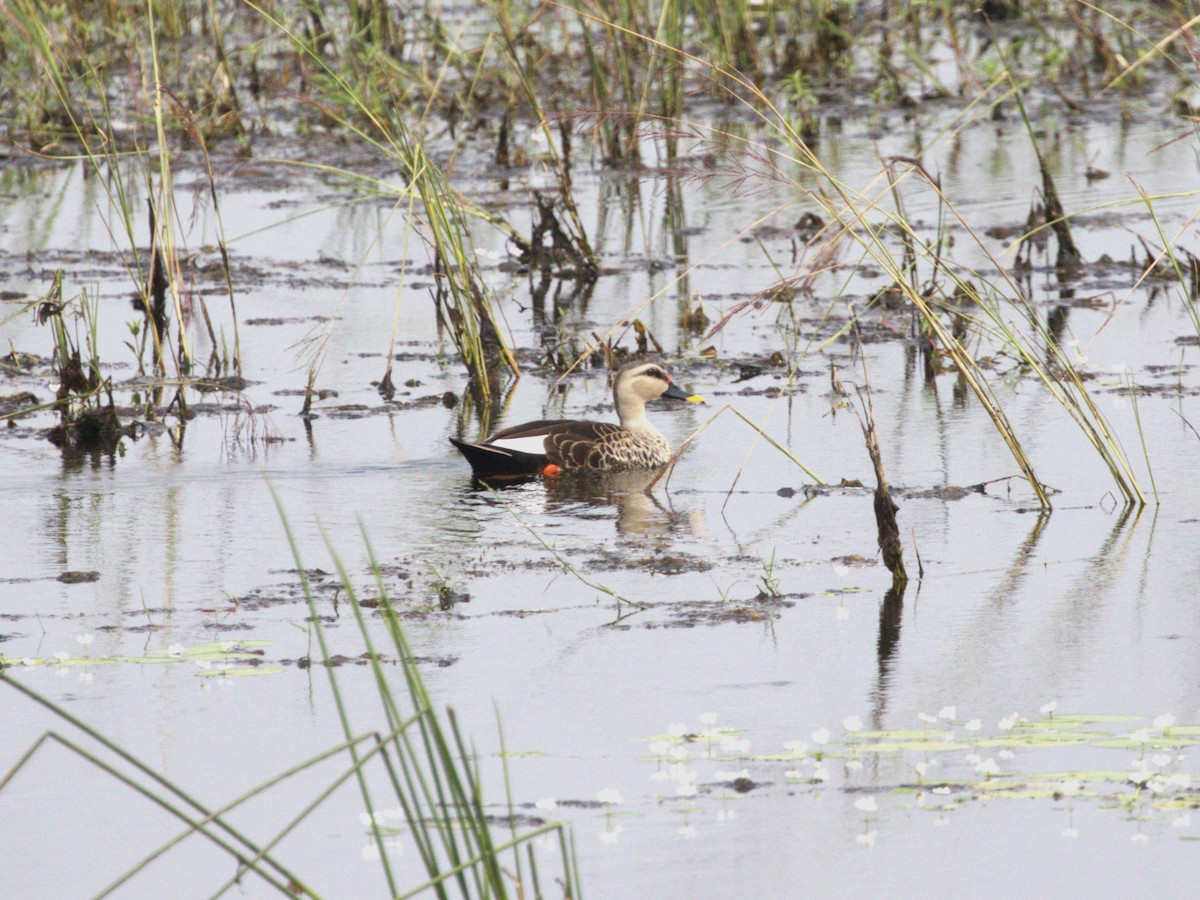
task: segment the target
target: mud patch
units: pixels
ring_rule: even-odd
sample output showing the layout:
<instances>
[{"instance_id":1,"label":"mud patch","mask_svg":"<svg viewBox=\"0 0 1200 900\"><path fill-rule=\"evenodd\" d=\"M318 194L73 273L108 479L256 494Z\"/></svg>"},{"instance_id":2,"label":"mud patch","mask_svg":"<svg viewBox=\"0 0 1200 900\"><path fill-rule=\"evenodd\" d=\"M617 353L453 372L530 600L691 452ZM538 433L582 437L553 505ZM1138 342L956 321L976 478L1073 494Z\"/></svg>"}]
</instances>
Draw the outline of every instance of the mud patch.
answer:
<instances>
[{"instance_id":1,"label":"mud patch","mask_svg":"<svg viewBox=\"0 0 1200 900\"><path fill-rule=\"evenodd\" d=\"M655 611L665 611L668 617L666 621L637 622L623 622L613 626L619 628L630 628L637 627L649 630L668 628L691 628L703 626L717 626L731 623L736 624L764 623L779 617L783 610L795 606L796 602L812 594L793 594L774 596L760 593L749 601L696 601L661 604L654 607Z\"/></svg>"}]
</instances>

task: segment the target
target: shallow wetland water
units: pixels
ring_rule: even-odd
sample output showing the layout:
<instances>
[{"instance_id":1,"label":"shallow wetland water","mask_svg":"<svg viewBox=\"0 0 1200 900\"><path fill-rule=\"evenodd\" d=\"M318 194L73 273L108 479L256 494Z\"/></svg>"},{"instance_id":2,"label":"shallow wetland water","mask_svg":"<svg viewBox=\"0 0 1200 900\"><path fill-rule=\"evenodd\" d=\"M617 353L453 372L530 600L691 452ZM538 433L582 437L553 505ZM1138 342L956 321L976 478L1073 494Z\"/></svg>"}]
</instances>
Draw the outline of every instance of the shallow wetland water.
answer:
<instances>
[{"instance_id":1,"label":"shallow wetland water","mask_svg":"<svg viewBox=\"0 0 1200 900\"><path fill-rule=\"evenodd\" d=\"M1128 506L1080 429L1033 374L984 340L971 345L1055 507L1044 512L986 413L950 362L927 378L911 305L869 302L892 279L848 251L786 300L762 300L710 336L681 320L699 302L712 324L795 268L798 218L817 207L773 184L737 191L719 179L605 168L577 146L573 190L604 274L582 295L515 270L504 236L477 223L471 235L522 366L485 429L467 392L467 377L428 297L429 261L391 203L363 201L337 176L213 153L240 328L243 390L188 390L193 419L146 423L115 452L66 452L47 440L50 409L11 421L0 435L0 646L5 678L31 687L211 804L219 805L343 740L273 489L311 575L343 696L361 730L378 720L378 694L329 547L344 561L361 599L378 596L365 533L435 704L452 706L477 758L490 812L506 822L505 779L521 817L570 822L583 892L594 897L1176 894L1199 873L1200 801L1200 484L1200 387L1195 310L1176 280L1141 277L1148 246L1163 244L1137 192L1154 196L1154 217L1178 247L1197 255L1197 140L1185 121L1157 110L1118 121L1115 115L1044 116L1035 125L1066 210L1085 266L1068 280L1054 270L1053 243L1034 252L1022 282L1120 441L1149 504ZM55 269L99 303L97 342L119 407L147 399L128 341L130 281L110 236L114 209L84 164L38 165L9 154L0 192L0 394L53 399L50 330L22 307L48 290ZM644 491L649 476L571 476L495 489L476 484L447 440L539 417L613 418L608 371L589 362L565 377L540 363L563 336L578 351L657 294L637 315L662 346L661 361L708 405L658 404L648 414L676 447L730 404L829 484L822 488L729 410L698 434L667 479ZM0 793L0 874L24 898L92 895L177 832L177 822L80 757L48 744ZM843 185L880 192L881 157L918 157L988 250L1010 267L1042 175L1021 121L979 121L945 137L961 106L845 112L816 146ZM347 783L277 848L322 896L376 896L386 891L360 793ZM829 378L864 385L864 364L912 581L897 600L877 552L872 470L858 418ZM236 871L228 855L192 836L134 878L117 896L207 896ZM199 158L175 159L177 213L203 273L218 234ZM530 227L524 192L541 171L459 163L453 184ZM0 684L0 777L43 732L68 726L7 684ZM327 784L319 770L282 784L235 811L238 828L269 837ZM907 220L928 239L946 210L914 177L901 188ZM312 335L332 330L310 419L300 415ZM396 812L378 814L398 831L382 848L419 885L417 854ZM200 279L217 335L232 341L232 318L217 274ZM955 263L996 278L993 261L952 221ZM379 394L394 316L400 316L390 402ZM387 169L322 139L339 165ZM212 353L208 330L191 322L195 358ZM235 892L262 897L269 890L251 874ZM754 224L791 199L766 229ZM513 142L539 146L521 126Z\"/></svg>"}]
</instances>

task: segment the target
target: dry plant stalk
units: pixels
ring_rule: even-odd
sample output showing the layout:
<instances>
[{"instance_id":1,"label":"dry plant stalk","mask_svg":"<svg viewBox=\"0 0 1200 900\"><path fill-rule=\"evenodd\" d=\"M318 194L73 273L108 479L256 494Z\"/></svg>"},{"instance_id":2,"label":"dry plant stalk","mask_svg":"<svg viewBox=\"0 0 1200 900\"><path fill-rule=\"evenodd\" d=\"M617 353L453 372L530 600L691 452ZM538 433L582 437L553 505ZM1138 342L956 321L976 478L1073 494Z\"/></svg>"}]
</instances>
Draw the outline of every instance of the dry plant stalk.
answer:
<instances>
[{"instance_id":1,"label":"dry plant stalk","mask_svg":"<svg viewBox=\"0 0 1200 900\"><path fill-rule=\"evenodd\" d=\"M856 386L856 391L861 408L850 403L862 430L866 446L876 477L873 505L877 524L877 540L885 565L892 574L892 590L901 595L908 579L903 559L903 551L896 515L899 508L891 498L889 484L883 465L866 366L865 358L863 364L866 383L866 395L864 400L863 390ZM849 396L835 372L832 376L834 389L844 396Z\"/></svg>"}]
</instances>

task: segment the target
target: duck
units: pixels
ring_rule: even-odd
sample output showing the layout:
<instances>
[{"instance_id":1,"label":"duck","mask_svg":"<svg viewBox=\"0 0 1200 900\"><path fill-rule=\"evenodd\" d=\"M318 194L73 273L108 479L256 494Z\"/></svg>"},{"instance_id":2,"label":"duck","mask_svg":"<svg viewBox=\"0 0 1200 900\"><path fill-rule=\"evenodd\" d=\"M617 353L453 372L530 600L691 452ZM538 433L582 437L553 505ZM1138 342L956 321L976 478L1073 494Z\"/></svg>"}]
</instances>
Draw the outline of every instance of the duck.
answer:
<instances>
[{"instance_id":1,"label":"duck","mask_svg":"<svg viewBox=\"0 0 1200 900\"><path fill-rule=\"evenodd\" d=\"M619 424L581 420L538 420L500 430L481 442L475 443L449 438L470 464L476 478L518 477L536 475L556 476L561 472L597 471L612 472L659 468L670 460L671 450L669 442L649 421L646 414L646 403L661 398L702 404L704 398L686 391L675 384L662 366L654 362L631 362L619 368L614 382L613 393Z\"/></svg>"}]
</instances>

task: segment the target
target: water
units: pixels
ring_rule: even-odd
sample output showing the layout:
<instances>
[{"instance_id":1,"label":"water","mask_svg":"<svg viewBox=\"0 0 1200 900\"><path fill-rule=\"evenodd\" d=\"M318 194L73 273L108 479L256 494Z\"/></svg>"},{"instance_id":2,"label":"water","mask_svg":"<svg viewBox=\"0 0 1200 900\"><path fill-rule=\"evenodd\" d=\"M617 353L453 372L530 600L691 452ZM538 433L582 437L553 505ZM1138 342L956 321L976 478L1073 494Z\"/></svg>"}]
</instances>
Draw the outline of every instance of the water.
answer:
<instances>
[{"instance_id":1,"label":"water","mask_svg":"<svg viewBox=\"0 0 1200 900\"><path fill-rule=\"evenodd\" d=\"M367 533L436 701L452 705L479 753L489 801L503 813L500 714L514 801L527 813L570 820L589 896L762 896L969 893L1077 893L1101 871L1114 892L1169 893L1195 868L1190 788L1197 709L1197 435L1195 332L1179 289L1115 266L1090 266L1065 300L1052 273L1037 268L1028 280L1037 306L1057 312L1099 406L1118 434L1143 489L1162 503L1127 511L1101 461L1044 387L999 355L987 374L1056 506L1044 516L1019 478L954 498L943 492L1019 473L1008 449L952 371L925 382L904 311L868 313L864 329L891 337L864 343L885 465L897 493L911 583L900 608L886 606L869 489L843 488L806 498L806 475L727 410L706 427L653 500L625 482L530 484L496 493L476 489L446 436L479 433L476 421L439 401L466 382L411 266L396 308L401 261L425 258L387 206L326 204L345 189L308 175L240 180L230 160L219 183L237 290L250 417L228 393L191 398L223 409L130 442L118 458L67 459L34 429L53 423L46 413L8 430L0 447L3 497L0 652L40 663L8 672L216 806L342 740L323 670L294 664L314 649L273 489L309 566L333 571L332 547L369 597ZM638 314L676 362L672 371L709 406L650 411L675 446L731 403L830 483L873 480L857 418L828 392L830 361L848 382L863 382L859 356L845 339L822 345L848 315L839 290L862 306L887 277L852 268L858 249L795 301L796 329L780 303L740 316L707 342L682 332L677 311L694 290L713 321L776 277L763 249L786 271L793 247L789 228L753 241L736 235L787 200L778 224L789 226L812 202L774 189L735 193L718 180L680 182L684 221L669 220L663 184L581 166L575 180L602 264L619 269L560 317L564 334L601 334L660 290L664 295ZM94 892L176 832L177 823L85 761L51 744L0 793L0 872L25 897ZM114 212L78 167L11 172L0 205L0 258L7 289L26 295L0 305L4 347L49 356L51 336L18 307L46 290L54 266L66 268L68 295L84 287L100 299L100 349L118 386L136 372L127 341L129 283L108 235ZM1194 253L1195 147L1170 120L1127 126L1087 121L1052 128L1047 144L1062 196L1085 259L1128 259L1135 233L1158 242L1129 178L1152 195L1165 231ZM923 158L974 230L1021 225L1040 179L1021 129L983 123L932 145ZM359 795L349 784L284 841L278 855L329 896L381 891ZM563 383L529 365L492 426L548 416L612 417L605 375L585 367ZM913 154L943 123L847 126L822 146L845 183L866 191L884 154ZM56 665L55 652L100 659L236 639L265 640L264 676L216 678L192 663ZM234 873L228 857L193 836L133 880L124 895L208 893ZM477 239L517 348L542 346L525 279L500 268L504 242L480 228ZM268 837L335 776L332 767L279 786L236 813L238 827ZM5 771L46 729L79 734L8 687L0 691ZM310 336L339 315L317 385L338 395L316 403L310 424L298 417ZM359 730L381 723L369 668L345 665L337 673ZM1013 712L1042 727L1068 715L1130 717L1089 723L1075 742L1033 744L1031 727L1001 728ZM179 177L187 245L211 260L217 221ZM742 366L789 347L808 349L793 390L778 400L782 368L739 381ZM364 649L345 603L322 598L333 651L355 657ZM401 321L393 380L413 408L383 404L377 393L394 315ZM909 219L934 227L937 198L913 179L904 199ZM994 278L991 260L956 227L954 260ZM3 392L53 393L43 375L5 373ZM870 749L899 729L928 733L920 749ZM205 286L214 328L231 342L229 303ZM625 801L607 810L536 802L591 801L613 788ZM1175 747L1153 747L1162 714L1176 717ZM403 837L392 851L417 884L415 849ZM439 610L434 589L443 582L470 599ZM1164 772L1137 797L1125 771ZM652 261L696 266L682 287ZM64 571L97 571L93 582L62 584ZM196 358L211 350L203 329L192 323ZM1099 183L1081 177L1088 162L1114 173ZM995 792L1005 782L1036 794L1019 800ZM1148 389L1131 401L1123 379ZM710 343L716 362L693 360Z\"/></svg>"}]
</instances>

